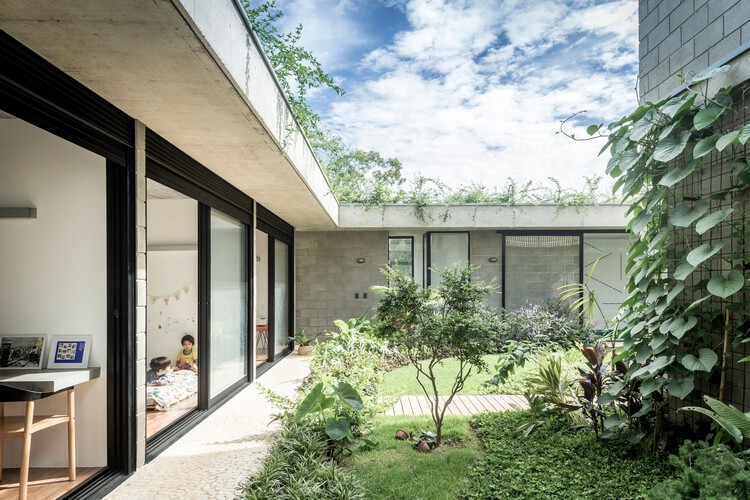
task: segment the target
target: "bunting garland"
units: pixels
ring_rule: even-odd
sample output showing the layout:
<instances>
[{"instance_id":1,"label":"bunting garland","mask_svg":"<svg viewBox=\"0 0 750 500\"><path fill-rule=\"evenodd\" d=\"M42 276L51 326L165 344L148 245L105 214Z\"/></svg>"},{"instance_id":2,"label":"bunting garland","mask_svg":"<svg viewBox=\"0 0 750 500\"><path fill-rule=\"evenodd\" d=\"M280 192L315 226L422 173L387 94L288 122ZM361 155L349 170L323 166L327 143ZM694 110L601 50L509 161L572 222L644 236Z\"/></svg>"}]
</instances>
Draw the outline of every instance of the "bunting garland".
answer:
<instances>
[{"instance_id":1,"label":"bunting garland","mask_svg":"<svg viewBox=\"0 0 750 500\"><path fill-rule=\"evenodd\" d=\"M155 304L159 301L162 301L165 306L169 304L172 299L179 301L181 300L183 296L188 295L193 287L195 286L195 282L191 281L178 289L173 293L165 295L150 295L146 296L150 299L151 306Z\"/></svg>"}]
</instances>

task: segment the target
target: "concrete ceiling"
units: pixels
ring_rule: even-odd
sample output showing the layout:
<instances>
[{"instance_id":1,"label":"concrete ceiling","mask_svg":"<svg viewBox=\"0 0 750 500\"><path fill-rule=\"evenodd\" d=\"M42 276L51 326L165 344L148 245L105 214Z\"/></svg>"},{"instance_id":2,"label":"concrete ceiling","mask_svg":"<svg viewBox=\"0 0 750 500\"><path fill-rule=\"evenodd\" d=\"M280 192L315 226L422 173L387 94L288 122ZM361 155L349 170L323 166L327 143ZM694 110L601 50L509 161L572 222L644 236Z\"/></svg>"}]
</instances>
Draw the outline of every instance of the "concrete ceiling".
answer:
<instances>
[{"instance_id":1,"label":"concrete ceiling","mask_svg":"<svg viewBox=\"0 0 750 500\"><path fill-rule=\"evenodd\" d=\"M313 193L300 170L281 151L278 141L268 132L240 91L195 32L195 28L172 2L165 0L52 0L46 1L0 0L0 28L92 90L150 128L294 226L312 229L333 229L335 225L331 213L321 204L321 197L331 193Z\"/></svg>"}]
</instances>

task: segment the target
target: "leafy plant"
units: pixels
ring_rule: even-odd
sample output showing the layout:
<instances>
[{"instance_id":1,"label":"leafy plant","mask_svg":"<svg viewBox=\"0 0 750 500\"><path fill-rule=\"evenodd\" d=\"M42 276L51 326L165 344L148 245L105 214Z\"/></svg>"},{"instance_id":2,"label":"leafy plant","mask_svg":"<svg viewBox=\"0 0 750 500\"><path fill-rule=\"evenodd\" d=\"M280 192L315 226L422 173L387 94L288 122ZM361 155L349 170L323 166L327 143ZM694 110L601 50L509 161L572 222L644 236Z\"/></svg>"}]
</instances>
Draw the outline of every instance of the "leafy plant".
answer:
<instances>
[{"instance_id":1,"label":"leafy plant","mask_svg":"<svg viewBox=\"0 0 750 500\"><path fill-rule=\"evenodd\" d=\"M733 440L735 444L741 445L745 439L750 438L750 412L744 413L730 405L724 403L708 396L704 396L704 400L711 410L702 407L692 406L687 406L679 409L682 411L694 411L710 417L716 425L723 429L717 436L717 443L726 434Z\"/></svg>"},{"instance_id":2,"label":"leafy plant","mask_svg":"<svg viewBox=\"0 0 750 500\"><path fill-rule=\"evenodd\" d=\"M539 304L527 304L519 309L505 312L503 316L503 328L499 334L500 342L504 345L512 341L522 343L537 351L545 348L566 350L579 344L586 344L593 340L593 332L589 326L582 324L576 314L568 309L567 305L559 302L558 300L551 299Z\"/></svg>"},{"instance_id":3,"label":"leafy plant","mask_svg":"<svg viewBox=\"0 0 750 500\"><path fill-rule=\"evenodd\" d=\"M364 408L362 400L358 392L349 384L345 382L340 382L336 385L328 388L321 382L314 386L298 405L294 417L294 422L299 423L309 416L313 416L323 423L325 431L330 439L340 442L351 437L351 423L346 417L342 416L343 410L347 408L358 411Z\"/></svg>"},{"instance_id":4,"label":"leafy plant","mask_svg":"<svg viewBox=\"0 0 750 500\"><path fill-rule=\"evenodd\" d=\"M304 327L294 333L294 342L301 346L310 346L313 342L317 340L319 334L308 335L305 327Z\"/></svg>"},{"instance_id":5,"label":"leafy plant","mask_svg":"<svg viewBox=\"0 0 750 500\"><path fill-rule=\"evenodd\" d=\"M355 500L365 498L362 486L351 471L341 468L327 456L328 446L326 436L315 426L308 423L299 423L287 422L276 437L268 454L264 459L260 469L238 487L238 497L251 500L286 498L315 498L324 499L345 498Z\"/></svg>"},{"instance_id":6,"label":"leafy plant","mask_svg":"<svg viewBox=\"0 0 750 500\"><path fill-rule=\"evenodd\" d=\"M724 315L706 307L710 298L712 306L730 310L740 318L747 314L747 306L739 295L748 291L745 274L750 256L748 245L750 235L746 226L748 189L750 174L744 146L750 137L750 125L742 125L731 131L724 118L732 114L733 94L745 99L744 92L732 93L731 89L722 89L712 97L688 87L687 92L655 103L645 103L630 114L608 125L593 125L587 130L590 136L607 138L601 153L607 151L612 155L605 172L616 179L614 187L630 205L628 229L636 236L629 252L625 271L629 273L627 288L629 295L622 305L619 315L624 351L621 358L629 362L628 380L638 379L647 387L647 399L666 394L682 400L694 390L696 379L708 377L717 367L718 357L714 340L714 318ZM730 164L731 172L724 183L700 182ZM708 74L685 82L689 85L712 76ZM736 319L725 331L738 331ZM717 159L725 166L715 168L711 162Z\"/></svg>"},{"instance_id":7,"label":"leafy plant","mask_svg":"<svg viewBox=\"0 0 750 500\"><path fill-rule=\"evenodd\" d=\"M436 427L436 447L441 444L442 423L446 410L457 393L463 389L465 382L474 368L481 369L486 367L482 356L490 350L492 330L497 328L496 316L483 306L484 297L493 290L493 286L474 280L472 274L475 268L469 264L458 265L443 271L437 289L423 288L410 277L397 269L386 267L384 272L391 286L374 288L381 296L377 307L378 321L377 335L390 342L406 355L416 370L417 381L430 402L431 414ZM448 358L454 358L459 362L449 394L441 400L437 383L436 366Z\"/></svg>"}]
</instances>

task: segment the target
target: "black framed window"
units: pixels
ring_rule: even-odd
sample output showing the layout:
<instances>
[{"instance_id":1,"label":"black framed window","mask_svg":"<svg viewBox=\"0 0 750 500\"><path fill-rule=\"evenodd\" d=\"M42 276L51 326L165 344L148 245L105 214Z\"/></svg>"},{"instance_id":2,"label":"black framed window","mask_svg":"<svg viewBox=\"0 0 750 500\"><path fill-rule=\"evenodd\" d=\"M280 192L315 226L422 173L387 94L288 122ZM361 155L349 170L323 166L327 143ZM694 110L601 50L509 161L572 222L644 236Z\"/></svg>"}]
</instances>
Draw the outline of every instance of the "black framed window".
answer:
<instances>
[{"instance_id":1,"label":"black framed window","mask_svg":"<svg viewBox=\"0 0 750 500\"><path fill-rule=\"evenodd\" d=\"M408 276L414 277L414 238L410 236L395 236L389 237L388 260L388 264L391 268L398 269Z\"/></svg>"}]
</instances>

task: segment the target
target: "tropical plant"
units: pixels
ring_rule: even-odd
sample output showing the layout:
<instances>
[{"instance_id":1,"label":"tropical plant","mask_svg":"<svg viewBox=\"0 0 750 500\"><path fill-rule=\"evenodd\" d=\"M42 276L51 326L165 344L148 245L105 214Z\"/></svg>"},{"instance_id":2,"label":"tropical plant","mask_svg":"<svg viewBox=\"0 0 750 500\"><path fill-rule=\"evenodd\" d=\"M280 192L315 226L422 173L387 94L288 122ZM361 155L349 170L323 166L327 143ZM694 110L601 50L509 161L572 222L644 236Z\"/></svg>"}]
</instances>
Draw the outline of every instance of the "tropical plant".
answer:
<instances>
[{"instance_id":1,"label":"tropical plant","mask_svg":"<svg viewBox=\"0 0 750 500\"><path fill-rule=\"evenodd\" d=\"M458 264L441 272L441 281L436 289L422 287L411 277L397 269L386 267L383 271L391 285L387 287L373 287L381 296L377 307L378 323L376 334L390 342L406 355L416 370L417 381L430 402L431 415L436 427L436 445L440 446L442 435L442 423L446 410L457 393L462 390L465 382L475 367L480 370L486 367L482 356L490 350L492 333L497 327L496 315L483 306L485 297L494 290L494 286L474 279L472 273L476 268L468 264ZM459 362L449 394L440 399L435 369L445 358L454 358Z\"/></svg>"},{"instance_id":2,"label":"tropical plant","mask_svg":"<svg viewBox=\"0 0 750 500\"><path fill-rule=\"evenodd\" d=\"M330 439L340 443L347 439L351 439L351 422L345 417L345 410L350 409L356 411L361 411L364 407L360 394L349 384L343 381L335 385L326 387L322 382L315 385L298 404L293 418L294 422L298 423L311 416L324 425L325 432Z\"/></svg>"},{"instance_id":3,"label":"tropical plant","mask_svg":"<svg viewBox=\"0 0 750 500\"><path fill-rule=\"evenodd\" d=\"M555 299L550 299L538 304L527 304L516 310L506 311L503 316L503 327L499 335L499 342L503 344L512 341L523 343L537 350L546 348L566 350L580 344L587 344L594 340L593 330L587 325L582 324L575 312L568 309L567 304L562 303Z\"/></svg>"},{"instance_id":4,"label":"tropical plant","mask_svg":"<svg viewBox=\"0 0 750 500\"><path fill-rule=\"evenodd\" d=\"M294 337L294 342L300 346L310 346L313 342L317 340L319 334L312 334L308 335L307 332L306 327L303 327L295 332Z\"/></svg>"},{"instance_id":5,"label":"tropical plant","mask_svg":"<svg viewBox=\"0 0 750 500\"><path fill-rule=\"evenodd\" d=\"M704 400L711 410L702 407L694 406L688 406L680 408L681 411L694 411L710 417L713 421L721 430L716 437L717 444L725 435L730 437L736 445L741 445L745 439L750 438L750 412L744 413L732 406L715 399L708 396L704 396Z\"/></svg>"},{"instance_id":6,"label":"tropical plant","mask_svg":"<svg viewBox=\"0 0 750 500\"><path fill-rule=\"evenodd\" d=\"M682 400L694 390L696 378L707 378L718 366L714 326L726 308L740 318L747 317L749 304L738 295L748 291L745 274L750 256L747 199L750 171L744 146L750 137L750 124L728 129L725 118L732 114L733 96L745 99L744 92L722 89L712 97L707 96L707 85L698 93L695 85L729 68L723 67L711 73L686 78L687 92L655 103L645 103L630 114L608 125L592 125L587 130L591 137L607 137L601 152L608 151L611 155L606 172L616 179L615 187L630 204L628 228L635 236L625 269L629 274L627 288L629 295L622 305L619 315L624 351L620 358L629 361L628 378L642 381L641 390L649 399L662 392ZM705 182L707 176L715 176L714 159L731 166L731 174L723 183ZM729 332L739 333L738 320L726 322L725 346L731 340Z\"/></svg>"}]
</instances>

